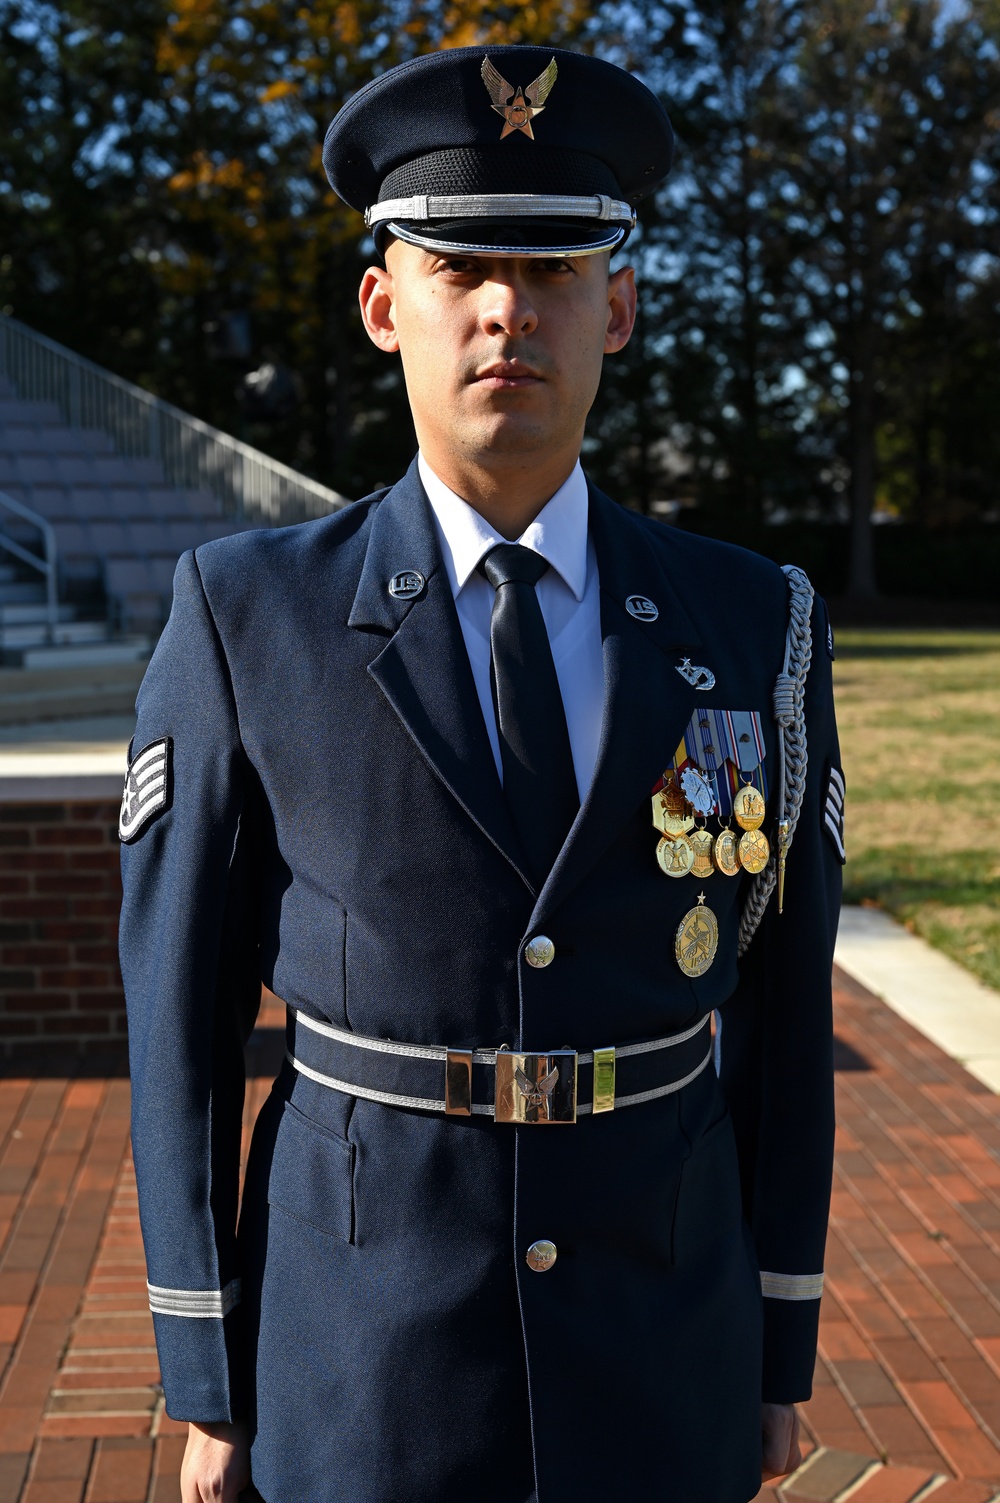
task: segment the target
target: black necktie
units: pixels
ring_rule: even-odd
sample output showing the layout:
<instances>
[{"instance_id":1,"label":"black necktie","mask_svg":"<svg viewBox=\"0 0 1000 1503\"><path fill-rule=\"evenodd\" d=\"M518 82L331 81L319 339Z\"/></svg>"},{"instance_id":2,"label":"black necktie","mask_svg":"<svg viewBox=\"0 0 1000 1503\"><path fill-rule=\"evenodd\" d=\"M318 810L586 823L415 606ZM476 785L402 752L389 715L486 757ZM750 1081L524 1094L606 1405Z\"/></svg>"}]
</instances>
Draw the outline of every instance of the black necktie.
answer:
<instances>
[{"instance_id":1,"label":"black necktie","mask_svg":"<svg viewBox=\"0 0 1000 1503\"><path fill-rule=\"evenodd\" d=\"M505 795L532 877L539 889L546 879L580 805L564 709L548 637L534 586L549 566L542 556L517 544L499 544L484 557L478 568L496 591L491 618L491 655Z\"/></svg>"}]
</instances>

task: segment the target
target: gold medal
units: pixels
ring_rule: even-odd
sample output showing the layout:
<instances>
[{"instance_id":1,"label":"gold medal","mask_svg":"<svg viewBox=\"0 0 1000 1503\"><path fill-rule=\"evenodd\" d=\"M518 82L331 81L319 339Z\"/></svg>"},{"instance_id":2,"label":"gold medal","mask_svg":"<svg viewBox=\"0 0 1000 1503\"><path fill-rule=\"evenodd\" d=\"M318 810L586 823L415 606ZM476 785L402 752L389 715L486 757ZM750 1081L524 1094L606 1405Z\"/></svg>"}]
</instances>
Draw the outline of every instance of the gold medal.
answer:
<instances>
[{"instance_id":1,"label":"gold medal","mask_svg":"<svg viewBox=\"0 0 1000 1503\"><path fill-rule=\"evenodd\" d=\"M770 847L766 836L758 829L750 829L740 839L738 848L739 860L744 869L752 874L759 874L767 865L770 855Z\"/></svg>"},{"instance_id":2,"label":"gold medal","mask_svg":"<svg viewBox=\"0 0 1000 1503\"><path fill-rule=\"evenodd\" d=\"M652 811L654 827L666 836L683 836L694 827L695 821L694 815L684 795L671 774L664 787L652 796Z\"/></svg>"},{"instance_id":3,"label":"gold medal","mask_svg":"<svg viewBox=\"0 0 1000 1503\"><path fill-rule=\"evenodd\" d=\"M692 831L686 838L694 853L694 861L690 872L697 880L702 880L713 874L715 869L712 859L714 840L710 832L705 827L699 827Z\"/></svg>"},{"instance_id":4,"label":"gold medal","mask_svg":"<svg viewBox=\"0 0 1000 1503\"><path fill-rule=\"evenodd\" d=\"M716 869L725 876L735 876L739 874L740 867L737 838L731 828L725 825L716 838L714 845L713 856Z\"/></svg>"},{"instance_id":5,"label":"gold medal","mask_svg":"<svg viewBox=\"0 0 1000 1503\"><path fill-rule=\"evenodd\" d=\"M717 953L719 937L718 923L715 915L704 903L705 894L700 892L697 905L685 914L676 932L675 941L675 957L680 968L685 975L695 977L703 975L711 966Z\"/></svg>"},{"instance_id":6,"label":"gold medal","mask_svg":"<svg viewBox=\"0 0 1000 1503\"><path fill-rule=\"evenodd\" d=\"M758 830L765 818L765 804L761 793L751 784L745 784L733 796L733 814L739 826L746 831Z\"/></svg>"},{"instance_id":7,"label":"gold medal","mask_svg":"<svg viewBox=\"0 0 1000 1503\"><path fill-rule=\"evenodd\" d=\"M675 838L664 836L658 843L656 851L657 860L663 873L671 877L684 877L691 871L695 860L695 854L688 840L682 836Z\"/></svg>"}]
</instances>

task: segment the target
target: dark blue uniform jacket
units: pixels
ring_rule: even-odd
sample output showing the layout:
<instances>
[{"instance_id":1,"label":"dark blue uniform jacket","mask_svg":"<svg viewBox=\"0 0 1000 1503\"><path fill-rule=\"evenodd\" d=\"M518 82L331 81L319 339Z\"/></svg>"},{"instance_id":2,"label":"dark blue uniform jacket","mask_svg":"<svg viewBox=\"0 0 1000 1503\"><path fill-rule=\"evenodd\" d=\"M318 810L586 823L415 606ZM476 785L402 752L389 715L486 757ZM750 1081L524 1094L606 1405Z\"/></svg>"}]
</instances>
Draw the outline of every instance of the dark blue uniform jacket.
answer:
<instances>
[{"instance_id":1,"label":"dark blue uniform jacket","mask_svg":"<svg viewBox=\"0 0 1000 1503\"><path fill-rule=\"evenodd\" d=\"M167 1409L175 1418L252 1424L254 1481L268 1503L526 1503L649 1497L677 1503L745 1503L760 1482L759 1400L798 1401L810 1393L826 1222L833 1142L830 975L841 861L823 826L829 767L839 762L821 604L806 695L808 778L780 919L773 898L745 959L737 963L737 931L749 878L666 879L657 866L649 795L699 706L760 711L773 789L778 757L771 696L785 650L789 595L781 570L756 555L646 521L591 490L591 530L600 574L606 693L602 746L592 788L541 892L522 871L427 502L414 468L394 489L316 522L214 542L179 560L172 614L139 693L135 752L170 737L167 804L123 850L122 962L129 1007L135 1165ZM656 1101L546 1129L406 1110L340 1094L284 1068L256 1126L237 1236L244 1047L264 982L291 1006L364 1035L456 1047L592 1048L673 1034L719 1009L722 1057L682 1090ZM674 931L702 888L721 925L719 955L703 977L686 978L674 959ZM542 1276L525 1263L525 1249L540 1237L557 1244L558 1262ZM555 942L555 961L538 970L524 963L524 941L540 933ZM420 570L427 586L416 599L394 599L387 583L402 570ZM698 691L676 671L685 657L715 672L715 688ZM624 601L639 593L658 605L656 621L634 619Z\"/></svg>"}]
</instances>

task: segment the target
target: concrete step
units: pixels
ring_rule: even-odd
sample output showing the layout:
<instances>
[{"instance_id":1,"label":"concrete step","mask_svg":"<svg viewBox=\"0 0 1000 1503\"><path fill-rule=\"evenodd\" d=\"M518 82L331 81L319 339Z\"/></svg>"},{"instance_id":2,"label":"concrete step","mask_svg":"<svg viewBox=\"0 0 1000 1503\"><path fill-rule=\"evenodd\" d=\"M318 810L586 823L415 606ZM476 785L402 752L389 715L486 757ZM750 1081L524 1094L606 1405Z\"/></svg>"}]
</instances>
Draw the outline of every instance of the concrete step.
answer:
<instances>
[{"instance_id":1,"label":"concrete step","mask_svg":"<svg viewBox=\"0 0 1000 1503\"><path fill-rule=\"evenodd\" d=\"M21 416L0 417L0 455L42 454L47 455L107 455L115 453L113 443L109 435L99 430L37 424L27 403L21 407ZM12 411L10 404L0 403L0 410Z\"/></svg>"},{"instance_id":2,"label":"concrete step","mask_svg":"<svg viewBox=\"0 0 1000 1503\"><path fill-rule=\"evenodd\" d=\"M0 725L30 724L39 721L132 714L137 691L146 667L145 660L127 662L84 664L66 667L28 668L0 668Z\"/></svg>"},{"instance_id":3,"label":"concrete step","mask_svg":"<svg viewBox=\"0 0 1000 1503\"><path fill-rule=\"evenodd\" d=\"M82 668L127 664L147 660L151 651L150 638L143 636L127 640L82 642L76 644L35 646L24 650L21 663L26 670Z\"/></svg>"},{"instance_id":4,"label":"concrete step","mask_svg":"<svg viewBox=\"0 0 1000 1503\"><path fill-rule=\"evenodd\" d=\"M29 604L44 603L46 596L45 585L28 581L17 580L0 584L0 606L19 604Z\"/></svg>"},{"instance_id":5,"label":"concrete step","mask_svg":"<svg viewBox=\"0 0 1000 1503\"><path fill-rule=\"evenodd\" d=\"M109 625L103 621L70 622L57 624L54 634L54 641L50 643L47 623L26 623L0 627L0 647L6 655L13 651L20 652L25 649L48 646L71 646L107 642L111 634Z\"/></svg>"},{"instance_id":6,"label":"concrete step","mask_svg":"<svg viewBox=\"0 0 1000 1503\"><path fill-rule=\"evenodd\" d=\"M43 601L39 603L0 603L0 627L38 623L47 621L47 604ZM62 623L75 621L75 607L66 604L58 606L58 620Z\"/></svg>"},{"instance_id":7,"label":"concrete step","mask_svg":"<svg viewBox=\"0 0 1000 1503\"><path fill-rule=\"evenodd\" d=\"M54 403L41 401L28 401L0 399L0 426L26 424L49 427L64 426L58 406Z\"/></svg>"}]
</instances>

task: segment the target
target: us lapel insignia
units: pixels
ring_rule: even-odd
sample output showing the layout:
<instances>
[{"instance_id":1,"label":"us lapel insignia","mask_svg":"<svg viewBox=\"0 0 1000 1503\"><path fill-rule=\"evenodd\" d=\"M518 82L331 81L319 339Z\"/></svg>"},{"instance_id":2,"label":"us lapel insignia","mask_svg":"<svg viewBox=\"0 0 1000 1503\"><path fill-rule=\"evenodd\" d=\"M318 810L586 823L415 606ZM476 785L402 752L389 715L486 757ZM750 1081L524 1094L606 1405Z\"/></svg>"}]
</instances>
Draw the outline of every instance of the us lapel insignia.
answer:
<instances>
[{"instance_id":1,"label":"us lapel insignia","mask_svg":"<svg viewBox=\"0 0 1000 1503\"><path fill-rule=\"evenodd\" d=\"M119 821L119 838L124 843L132 843L154 817L169 805L172 791L172 739L167 737L150 743L130 761L126 775Z\"/></svg>"},{"instance_id":2,"label":"us lapel insignia","mask_svg":"<svg viewBox=\"0 0 1000 1503\"><path fill-rule=\"evenodd\" d=\"M710 691L715 686L716 680L714 673L708 668L703 666L692 665L690 659L685 657L680 665L676 665L676 671L691 685L696 689Z\"/></svg>"},{"instance_id":3,"label":"us lapel insignia","mask_svg":"<svg viewBox=\"0 0 1000 1503\"><path fill-rule=\"evenodd\" d=\"M494 111L504 117L505 123L500 139L504 139L516 131L524 133L529 139L534 140L531 120L545 108L545 102L556 81L558 69L554 56L540 75L524 89L514 87L506 81L486 56L481 66L481 76L491 99Z\"/></svg>"},{"instance_id":4,"label":"us lapel insignia","mask_svg":"<svg viewBox=\"0 0 1000 1503\"><path fill-rule=\"evenodd\" d=\"M399 600L408 600L416 598L425 587L426 581L422 573L418 570L408 569L395 574L389 582L388 589L390 595Z\"/></svg>"},{"instance_id":5,"label":"us lapel insignia","mask_svg":"<svg viewBox=\"0 0 1000 1503\"><path fill-rule=\"evenodd\" d=\"M633 618L643 622L652 622L658 620L659 610L655 603L646 596L639 594L632 594L625 600L625 607L627 611Z\"/></svg>"}]
</instances>

